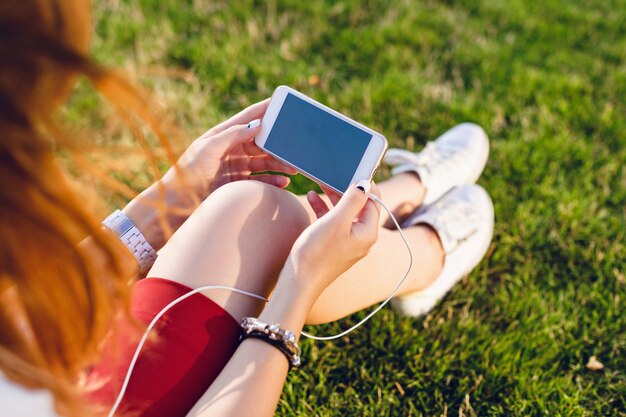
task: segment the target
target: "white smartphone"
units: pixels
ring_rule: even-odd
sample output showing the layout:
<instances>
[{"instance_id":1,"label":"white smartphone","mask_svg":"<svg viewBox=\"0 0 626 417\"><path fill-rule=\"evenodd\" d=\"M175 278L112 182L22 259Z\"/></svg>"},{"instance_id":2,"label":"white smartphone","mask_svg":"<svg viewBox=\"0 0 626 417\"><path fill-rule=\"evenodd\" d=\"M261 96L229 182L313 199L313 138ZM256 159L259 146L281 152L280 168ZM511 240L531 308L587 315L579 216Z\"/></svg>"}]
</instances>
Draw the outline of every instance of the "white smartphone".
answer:
<instances>
[{"instance_id":1,"label":"white smartphone","mask_svg":"<svg viewBox=\"0 0 626 417\"><path fill-rule=\"evenodd\" d=\"M363 179L371 180L382 159L387 147L387 141L384 136L293 89L285 86L279 86L273 93L269 106L261 122L261 130L254 142L267 153L296 169L305 176L342 194L346 191L351 184Z\"/></svg>"}]
</instances>

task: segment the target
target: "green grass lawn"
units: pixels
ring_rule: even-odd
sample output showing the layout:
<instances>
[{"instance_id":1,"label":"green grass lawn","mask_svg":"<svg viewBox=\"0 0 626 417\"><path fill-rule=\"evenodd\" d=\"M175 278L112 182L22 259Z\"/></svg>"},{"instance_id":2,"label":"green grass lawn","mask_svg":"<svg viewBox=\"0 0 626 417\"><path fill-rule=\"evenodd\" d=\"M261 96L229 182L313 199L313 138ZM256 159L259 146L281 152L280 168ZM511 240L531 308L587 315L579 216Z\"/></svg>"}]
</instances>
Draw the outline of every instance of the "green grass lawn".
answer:
<instances>
[{"instance_id":1,"label":"green grass lawn","mask_svg":"<svg viewBox=\"0 0 626 417\"><path fill-rule=\"evenodd\" d=\"M626 161L626 1L507 0L463 1L310 1L97 0L95 54L104 63L125 69L153 90L170 118L187 131L186 141L252 102L269 96L277 85L288 84L385 134L393 146L418 149L455 124L470 120L483 126L491 138L491 156L480 182L492 195L496 212L496 233L486 259L458 285L433 312L423 319L401 318L388 308L352 335L330 343L303 341L304 367L290 375L276 414L283 416L542 416L626 416L626 249L625 245ZM74 96L67 115L90 126L107 126L111 115L99 105L94 93L82 85ZM312 330L331 334L361 318L360 313L339 323ZM591 371L585 366L592 355L605 365L603 370ZM135 173L124 178L138 189L146 180ZM298 179L291 188L302 193L311 185ZM115 125L104 133L118 135Z\"/></svg>"}]
</instances>

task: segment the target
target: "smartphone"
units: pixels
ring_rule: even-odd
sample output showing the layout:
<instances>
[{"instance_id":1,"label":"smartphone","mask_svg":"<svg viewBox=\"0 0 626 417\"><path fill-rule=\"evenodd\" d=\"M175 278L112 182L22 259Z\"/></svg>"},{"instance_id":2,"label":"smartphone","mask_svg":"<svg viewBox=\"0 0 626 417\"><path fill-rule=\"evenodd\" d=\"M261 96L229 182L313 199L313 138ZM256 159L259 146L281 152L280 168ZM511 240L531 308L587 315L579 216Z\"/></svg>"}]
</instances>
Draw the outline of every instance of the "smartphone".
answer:
<instances>
[{"instance_id":1,"label":"smartphone","mask_svg":"<svg viewBox=\"0 0 626 417\"><path fill-rule=\"evenodd\" d=\"M254 142L267 153L296 169L301 173L316 182L342 194L346 191L351 184L363 179L371 180L377 169L387 148L387 141L384 136L295 90L286 86L280 86L274 91L268 108L261 122L261 129Z\"/></svg>"}]
</instances>

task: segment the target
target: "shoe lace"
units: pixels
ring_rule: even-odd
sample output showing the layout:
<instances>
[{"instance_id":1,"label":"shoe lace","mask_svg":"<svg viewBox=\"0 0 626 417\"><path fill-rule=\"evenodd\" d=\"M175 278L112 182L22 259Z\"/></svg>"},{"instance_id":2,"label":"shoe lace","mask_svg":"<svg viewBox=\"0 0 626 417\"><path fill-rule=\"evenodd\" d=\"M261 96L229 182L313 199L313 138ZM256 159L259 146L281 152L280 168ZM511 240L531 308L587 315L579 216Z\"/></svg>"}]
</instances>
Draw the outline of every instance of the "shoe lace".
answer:
<instances>
[{"instance_id":1,"label":"shoe lace","mask_svg":"<svg viewBox=\"0 0 626 417\"><path fill-rule=\"evenodd\" d=\"M428 142L425 147L421 152L412 155L413 157L411 162L426 169L430 174L436 169L451 164L456 158L454 157L459 155L458 149L446 146L439 146L432 142Z\"/></svg>"},{"instance_id":2,"label":"shoe lace","mask_svg":"<svg viewBox=\"0 0 626 417\"><path fill-rule=\"evenodd\" d=\"M443 199L435 203L435 206L441 209L438 220L441 224L446 225L443 228L450 242L455 242L453 246L455 246L471 237L478 229L478 225L480 221L480 215L475 208L465 201L458 201L450 202Z\"/></svg>"}]
</instances>

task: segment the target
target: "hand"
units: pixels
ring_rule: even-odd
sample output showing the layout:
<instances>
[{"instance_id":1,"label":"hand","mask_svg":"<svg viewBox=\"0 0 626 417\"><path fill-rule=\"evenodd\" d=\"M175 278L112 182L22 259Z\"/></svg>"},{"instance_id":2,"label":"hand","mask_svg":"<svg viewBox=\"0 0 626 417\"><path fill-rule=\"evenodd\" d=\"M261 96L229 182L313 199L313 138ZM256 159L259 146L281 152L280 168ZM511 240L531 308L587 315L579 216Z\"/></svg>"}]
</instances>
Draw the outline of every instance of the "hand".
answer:
<instances>
[{"instance_id":1,"label":"hand","mask_svg":"<svg viewBox=\"0 0 626 417\"><path fill-rule=\"evenodd\" d=\"M153 248L160 249L170 237L195 209L212 191L229 182L246 179L253 179L271 184L283 188L289 184L289 178L281 175L270 174L251 175L258 172L271 171L292 175L298 173L294 169L283 164L260 150L253 142L253 138L260 131L260 126L250 129L247 124L263 117L269 103L269 99L253 105L208 131L192 143L179 160L163 177L130 202L123 210L133 221ZM165 222L160 218L165 215ZM165 206L167 210L161 210Z\"/></svg>"},{"instance_id":2,"label":"hand","mask_svg":"<svg viewBox=\"0 0 626 417\"><path fill-rule=\"evenodd\" d=\"M308 201L319 219L306 229L296 241L286 264L290 279L295 279L306 288L311 290L316 298L330 283L368 253L378 236L379 207L353 184L342 197L326 189L324 191L335 206L331 209L317 193L311 191L307 195ZM372 185L372 193L379 195L376 185Z\"/></svg>"},{"instance_id":3,"label":"hand","mask_svg":"<svg viewBox=\"0 0 626 417\"><path fill-rule=\"evenodd\" d=\"M283 188L289 184L290 178L280 175L272 174L252 175L259 172L272 171L292 175L297 174L296 170L275 159L261 150L254 144L253 139L260 130L260 125L250 128L249 123L255 120L260 120L265 112L269 103L268 99L251 106L224 122L208 131L194 141L184 153L174 167L167 172L162 181L171 186L181 179L181 170L187 187L193 191L200 201L204 199L212 192L224 184L239 180L252 179L268 183Z\"/></svg>"}]
</instances>

